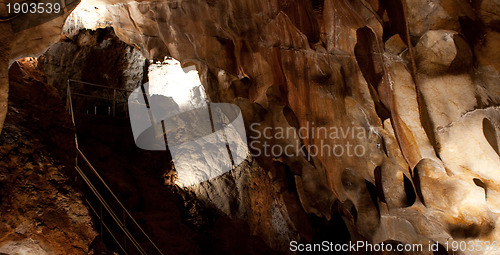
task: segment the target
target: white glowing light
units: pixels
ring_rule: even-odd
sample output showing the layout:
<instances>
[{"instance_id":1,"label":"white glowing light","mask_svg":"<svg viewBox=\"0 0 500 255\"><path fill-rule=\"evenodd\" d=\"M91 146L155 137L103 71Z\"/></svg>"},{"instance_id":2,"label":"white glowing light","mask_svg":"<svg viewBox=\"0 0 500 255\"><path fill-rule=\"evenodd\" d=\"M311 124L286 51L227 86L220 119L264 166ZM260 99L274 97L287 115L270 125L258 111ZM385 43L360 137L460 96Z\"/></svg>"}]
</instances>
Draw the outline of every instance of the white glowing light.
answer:
<instances>
[{"instance_id":1,"label":"white glowing light","mask_svg":"<svg viewBox=\"0 0 500 255\"><path fill-rule=\"evenodd\" d=\"M157 63L150 65L148 74L149 80L149 95L161 95L172 98L178 104L181 111L184 110L196 109L194 108L205 106L207 98L195 66L191 66L182 68L180 62L174 59L168 59L161 63Z\"/></svg>"},{"instance_id":2,"label":"white glowing light","mask_svg":"<svg viewBox=\"0 0 500 255\"><path fill-rule=\"evenodd\" d=\"M194 66L182 68L179 62L170 58L162 63L151 64L148 72L149 82L142 87L148 92L149 108L146 108L141 88L137 88L129 97L129 104L130 118L136 145L142 149L159 151L167 149L167 143L178 175L176 184L182 187L194 185L226 173L243 162L248 155L248 150L242 113L238 106L226 103L212 103L208 107L207 98L200 81L197 70ZM166 136L167 142L161 134L163 131ZM157 125L161 120L161 126Z\"/></svg>"},{"instance_id":3,"label":"white glowing light","mask_svg":"<svg viewBox=\"0 0 500 255\"><path fill-rule=\"evenodd\" d=\"M107 17L108 15L107 5L98 1L81 1L79 5L74 9L68 17L64 26L63 29L64 32L69 34L77 32L81 29L86 29L95 30L99 28L104 28L111 25L111 20Z\"/></svg>"}]
</instances>

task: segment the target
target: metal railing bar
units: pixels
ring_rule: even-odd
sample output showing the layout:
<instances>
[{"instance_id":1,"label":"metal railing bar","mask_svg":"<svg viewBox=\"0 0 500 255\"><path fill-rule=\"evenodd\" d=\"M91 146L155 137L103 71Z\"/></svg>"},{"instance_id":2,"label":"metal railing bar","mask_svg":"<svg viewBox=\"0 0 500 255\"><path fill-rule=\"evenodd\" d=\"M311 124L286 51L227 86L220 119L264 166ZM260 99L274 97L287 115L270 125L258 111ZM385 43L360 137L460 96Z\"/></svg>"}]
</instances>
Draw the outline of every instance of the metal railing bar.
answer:
<instances>
[{"instance_id":1,"label":"metal railing bar","mask_svg":"<svg viewBox=\"0 0 500 255\"><path fill-rule=\"evenodd\" d=\"M70 79L67 80L70 82L72 82L84 84L97 87L108 89L111 89L126 92L132 92L134 91L120 88L116 88L108 86L97 84L86 82Z\"/></svg>"},{"instance_id":2,"label":"metal railing bar","mask_svg":"<svg viewBox=\"0 0 500 255\"><path fill-rule=\"evenodd\" d=\"M97 190L83 172L78 166L75 166L75 168L82 178L86 183L94 194L105 208L120 228L128 238L131 241L141 254L147 255L140 245L130 233L122 224L119 219L108 204L106 202L99 192Z\"/></svg>"},{"instance_id":3,"label":"metal railing bar","mask_svg":"<svg viewBox=\"0 0 500 255\"><path fill-rule=\"evenodd\" d=\"M69 82L68 80L67 93L67 100L69 108L68 110L70 111L73 125L75 126L75 130L76 128L76 126L74 117L73 106L71 96L71 91ZM75 133L75 140L76 138L76 131Z\"/></svg>"},{"instance_id":4,"label":"metal railing bar","mask_svg":"<svg viewBox=\"0 0 500 255\"><path fill-rule=\"evenodd\" d=\"M88 159L85 156L81 150L77 147L76 149L77 149L78 154L82 157L85 162L90 168L92 171L98 178L103 184L120 206L131 219L132 221L142 233L160 254L164 255L152 240L140 226L135 219L125 207L111 189L97 171L92 165Z\"/></svg>"},{"instance_id":5,"label":"metal railing bar","mask_svg":"<svg viewBox=\"0 0 500 255\"><path fill-rule=\"evenodd\" d=\"M73 92L70 94L73 95L87 97L98 99L106 100L110 101L114 101L123 103L127 103L129 101L121 100L113 100L112 98L108 98L97 96L89 95Z\"/></svg>"},{"instance_id":6,"label":"metal railing bar","mask_svg":"<svg viewBox=\"0 0 500 255\"><path fill-rule=\"evenodd\" d=\"M128 254L117 239L109 228L104 221L100 216L99 214L92 205L89 200L85 199L85 200L94 213L101 222L101 223L105 228L119 247L125 254L126 255Z\"/></svg>"},{"instance_id":7,"label":"metal railing bar","mask_svg":"<svg viewBox=\"0 0 500 255\"><path fill-rule=\"evenodd\" d=\"M105 207L117 223L124 232L129 238L139 251L143 250L131 234L128 231L125 227L120 225L120 221L100 194L83 172L78 166L78 155L80 155L93 172L103 184L126 214L129 216L134 224L142 233L156 250L159 254L164 255L161 251L157 246L141 227L130 213L121 202L90 162L79 148L78 141L77 137L75 132L76 149L78 154L76 158L75 164L75 168L79 174L84 180L91 189L93 193L97 196L100 201ZM68 80L67 95L68 104L70 113L71 113L72 121L76 128L74 117L74 114L71 96L70 82L75 80ZM93 84L84 82L80 82L82 83L92 85L96 85L98 84ZM136 246L136 242L139 246L139 247ZM126 89L121 91L127 91ZM99 87L103 85L99 85Z\"/></svg>"}]
</instances>

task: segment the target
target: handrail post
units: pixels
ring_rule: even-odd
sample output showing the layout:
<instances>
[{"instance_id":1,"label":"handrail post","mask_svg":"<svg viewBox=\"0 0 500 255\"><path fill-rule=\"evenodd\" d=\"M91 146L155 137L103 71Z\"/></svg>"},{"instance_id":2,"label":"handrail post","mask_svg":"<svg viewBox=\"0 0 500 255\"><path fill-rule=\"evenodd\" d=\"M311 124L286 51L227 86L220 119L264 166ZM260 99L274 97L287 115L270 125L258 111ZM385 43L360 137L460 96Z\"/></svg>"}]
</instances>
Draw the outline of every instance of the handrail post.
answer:
<instances>
[{"instance_id":1,"label":"handrail post","mask_svg":"<svg viewBox=\"0 0 500 255\"><path fill-rule=\"evenodd\" d=\"M71 95L70 80L68 80L67 89L67 93L68 93L67 97L69 108L69 112L70 112L73 125L76 126L75 124L74 115L73 107L72 102ZM76 137L75 138L76 140Z\"/></svg>"},{"instance_id":2,"label":"handrail post","mask_svg":"<svg viewBox=\"0 0 500 255\"><path fill-rule=\"evenodd\" d=\"M75 168L78 174L76 178L80 177L83 182L86 183L92 193L96 196L99 201L100 209L99 213L95 210L89 202L89 205L95 213L96 215L99 214L101 221L100 223L101 241L104 242L104 227L125 254L127 254L126 250L127 240L128 239L141 255L147 255L147 252L142 248L140 243L136 240L134 236L126 227L126 219L130 217L131 227L146 238L159 254L163 255L163 253L125 207L122 203L110 188L98 172L82 152L79 147L76 132L75 134L75 141L77 154L75 158ZM123 222L120 222L119 217L106 201L104 198L80 168L78 164L82 162L89 168L93 175L97 177L109 193L118 204L119 208L121 207L123 214ZM111 218L125 234L124 241L125 248L120 245L119 238L114 236L108 227L104 222L103 213L103 207ZM72 95L78 95L78 93L72 94L70 86L71 82L79 82L83 84L93 84L68 79L67 84L67 104L71 117L72 122L76 127L72 101ZM117 91L126 91L128 90L113 89L113 116L116 116ZM94 113L96 113L96 107L94 107ZM97 85L97 87L105 87L103 86ZM126 113L128 116L128 111Z\"/></svg>"},{"instance_id":3,"label":"handrail post","mask_svg":"<svg viewBox=\"0 0 500 255\"><path fill-rule=\"evenodd\" d=\"M113 117L117 117L115 116L116 104L116 89L113 89L113 106L112 104Z\"/></svg>"},{"instance_id":4,"label":"handrail post","mask_svg":"<svg viewBox=\"0 0 500 255\"><path fill-rule=\"evenodd\" d=\"M69 81L68 79L68 84L66 90L66 109L68 113L70 111L69 106Z\"/></svg>"}]
</instances>

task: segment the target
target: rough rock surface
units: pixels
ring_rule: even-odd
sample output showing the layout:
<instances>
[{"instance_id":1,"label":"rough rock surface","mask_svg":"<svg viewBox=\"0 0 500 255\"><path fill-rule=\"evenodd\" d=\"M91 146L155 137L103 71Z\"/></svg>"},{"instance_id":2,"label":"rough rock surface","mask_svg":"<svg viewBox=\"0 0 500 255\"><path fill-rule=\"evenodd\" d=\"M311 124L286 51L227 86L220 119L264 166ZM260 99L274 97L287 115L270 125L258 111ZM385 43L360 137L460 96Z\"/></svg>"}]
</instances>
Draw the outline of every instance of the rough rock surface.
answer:
<instances>
[{"instance_id":1,"label":"rough rock surface","mask_svg":"<svg viewBox=\"0 0 500 255\"><path fill-rule=\"evenodd\" d=\"M92 220L89 212L82 201L81 194L75 191L69 183L68 177L64 174L63 167L50 156L40 141L24 130L18 128L7 120L2 137L0 174L1 196L2 202L0 206L2 222L0 224L0 253L9 254L88 254L91 243L97 235L92 224ZM12 113L16 113L16 108L11 108Z\"/></svg>"},{"instance_id":2,"label":"rough rock surface","mask_svg":"<svg viewBox=\"0 0 500 255\"><path fill-rule=\"evenodd\" d=\"M49 19L42 19L36 14L9 14L4 0L0 4L0 32L0 41L2 42L0 48L0 130L3 124L7 111L7 105L9 85L8 76L8 70L11 64L16 60L23 57L33 56L37 56L47 49L47 47L56 42L61 38L61 30L68 15L80 1L76 0L71 0L66 2L66 7L59 14L51 15Z\"/></svg>"},{"instance_id":3,"label":"rough rock surface","mask_svg":"<svg viewBox=\"0 0 500 255\"><path fill-rule=\"evenodd\" d=\"M186 64L196 64L207 93L211 101L236 103L242 109L250 141L257 141L254 152L262 151L264 142L283 147L289 145L300 153L289 155L256 155L251 168L268 173L269 179L261 174L242 178L235 172L193 188L199 196L226 213L250 222L251 232L264 236L271 233L265 240L274 248L284 250L290 240L311 242L311 221L302 216L306 213L329 220L333 214L332 208L337 204L354 240L368 240L374 243L391 240L397 242L426 244L430 241L500 241L497 192L499 181L498 131L500 127L499 59L492 56L498 56L497 1L411 0L350 1L260 0L185 1L88 1L98 6L100 24L111 24L119 38L128 44L137 46L148 59L162 58L167 54ZM364 149L362 155L334 155L317 152L325 144L330 147L349 144ZM311 128L332 128L357 134L313 138ZM302 128L309 129L306 137L278 135L278 128ZM465 254L482 254L466 250ZM255 183L259 190L250 189ZM433 254L426 250L419 254ZM260 124L252 129L251 123Z\"/></svg>"},{"instance_id":4,"label":"rough rock surface","mask_svg":"<svg viewBox=\"0 0 500 255\"><path fill-rule=\"evenodd\" d=\"M122 42L116 37L111 28L95 30L85 30L75 35L68 36L60 42L53 44L40 58L41 65L40 69L47 75L47 83L57 88L61 95L65 95L68 79L87 82L117 88L121 88L131 90L141 85L144 78L144 70L147 69L146 60L137 49ZM81 84L73 84L73 88L74 92L82 92ZM112 91L105 92L112 94ZM126 100L126 98L121 98L121 100Z\"/></svg>"},{"instance_id":5,"label":"rough rock surface","mask_svg":"<svg viewBox=\"0 0 500 255\"><path fill-rule=\"evenodd\" d=\"M55 159L55 155L61 153L49 154L49 150L54 143L62 145L59 150L64 151L69 158L72 150L71 145L71 138L75 136L70 125L64 127L69 121L68 117L54 110L61 105L55 89L44 84L36 74L36 66L33 61L20 61L12 68L11 76L11 88L10 92L14 100L9 101L9 111L0 141L0 254L88 254L92 243L97 234L94 228L90 214L82 199L82 194L75 190L67 175L64 165L60 161ZM53 110L52 114L41 114L32 108L36 108L40 110ZM48 136L60 140L47 141ZM65 144L69 146L67 150L63 148ZM69 138L69 142L60 139ZM63 160L67 159L63 156L58 158ZM43 135L50 132L51 136Z\"/></svg>"},{"instance_id":6,"label":"rough rock surface","mask_svg":"<svg viewBox=\"0 0 500 255\"><path fill-rule=\"evenodd\" d=\"M115 119L92 115L76 114L75 119L79 143L79 147L100 173L125 206L145 231L164 253L181 254L280 254L264 243L263 239L251 232L249 227L245 221L232 219L225 215L218 212L214 206L209 207L203 204L191 193L176 186L165 187L161 176L172 168L170 159L165 151L146 151L135 146L128 119ZM231 206L233 210L237 203L232 201ZM145 239L142 247L148 247Z\"/></svg>"},{"instance_id":7,"label":"rough rock surface","mask_svg":"<svg viewBox=\"0 0 500 255\"><path fill-rule=\"evenodd\" d=\"M496 90L486 89L493 86L479 82L472 63L472 43L484 43L468 34L467 21L479 23L468 1L371 1L325 1L307 1L226 1L132 2L122 5L105 5L105 19L111 22L118 36L127 43L139 46L149 59L168 54L186 63L196 63L210 100L237 103L243 110L247 125L259 123L261 129L249 130L250 136L265 132L264 127L273 127L271 143L275 145L299 144L320 146L324 143L362 145L365 152L361 157L344 154L338 157L308 149L304 155L261 155L256 158L260 166L271 175L280 164L294 176L297 193L304 211L326 218L330 218L333 201L339 200L346 211L344 215L355 240L367 239L375 243L391 240L407 243L445 242L451 238L458 240L497 240L499 235L494 227L498 222L493 203L480 194L484 191L473 179L478 178L483 183L495 183L499 181L494 173L500 160L488 140L496 141L496 134L467 139L484 131L483 125L458 124L470 121L476 123L486 117L490 131L498 128L495 106L498 102ZM335 140L315 139L309 136L297 142L293 137L277 137L277 127L304 127L311 124L318 127L358 128L368 136L360 138L348 136ZM277 249L298 236L290 235L295 232L307 242L307 232L289 226L279 241L268 239ZM384 39L397 34L407 46L405 50L384 51ZM301 208L286 210L266 199L266 212L276 210L291 217L301 214ZM250 225L257 232L261 225L273 232L283 231L282 227L262 222ZM222 193L231 194L234 190L231 185L213 184ZM207 198L226 212L224 198ZM455 193L435 193L447 185L460 190ZM486 82L498 82L498 77L492 77ZM263 143L268 140L262 137L254 139ZM236 181L247 185L254 181ZM249 205L243 198L240 204ZM443 176L429 175L429 171Z\"/></svg>"}]
</instances>

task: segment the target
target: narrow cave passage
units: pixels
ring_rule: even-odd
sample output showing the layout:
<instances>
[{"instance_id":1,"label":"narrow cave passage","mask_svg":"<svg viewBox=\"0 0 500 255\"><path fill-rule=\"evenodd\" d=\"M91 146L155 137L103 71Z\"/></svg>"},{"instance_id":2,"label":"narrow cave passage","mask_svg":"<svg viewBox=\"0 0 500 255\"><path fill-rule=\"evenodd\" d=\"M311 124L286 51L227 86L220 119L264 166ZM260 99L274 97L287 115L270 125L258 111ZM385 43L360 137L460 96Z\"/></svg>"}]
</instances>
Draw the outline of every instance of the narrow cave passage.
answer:
<instances>
[{"instance_id":1,"label":"narrow cave passage","mask_svg":"<svg viewBox=\"0 0 500 255\"><path fill-rule=\"evenodd\" d=\"M496 254L500 248L500 159L499 155L500 131L500 0L169 0L46 0L26 1L8 0L0 2L0 254L82 254L309 254L313 252L333 254Z\"/></svg>"},{"instance_id":2,"label":"narrow cave passage","mask_svg":"<svg viewBox=\"0 0 500 255\"><path fill-rule=\"evenodd\" d=\"M72 88L68 94L61 93L53 87L44 83L46 79L56 81L72 72L77 73L79 66L58 66L68 72L48 73L43 72L52 68L50 58L65 57L57 54L52 55L50 48L48 53L38 58L20 59L11 69L11 93L10 114L7 120L6 131L8 136L12 126L25 127L44 142L50 145L47 149L58 160L65 162L66 166L61 175L69 175L68 184L72 185L82 192L82 202L86 205L93 220L93 230L97 236L89 246L96 254L109 254L113 252L132 254L141 254L124 233L82 178L74 169L74 141L73 137L76 133L79 148L84 155L78 157L78 165L119 219L147 254L206 254L216 251L231 255L242 245L252 247L247 254L273 253L258 237L253 237L245 223L232 220L196 198L192 192L176 186L172 177L173 167L169 151L149 151L138 148L135 143L126 104L121 103L115 89L86 81L82 82L71 80L64 82ZM137 227L125 213L106 188L92 172L85 160L89 161L136 221L142 230ZM201 102L199 84L195 84L195 100L190 102ZM75 125L74 129L67 111L69 106L73 107ZM85 60L90 65L96 60L90 55ZM141 233L143 229L158 249ZM117 51L109 51L107 57L113 58ZM43 103L47 98L55 102L49 105ZM123 71L110 68L108 72L119 72ZM231 239L227 239L227 231L231 232ZM166 93L152 89L152 93ZM193 92L193 88L187 87L188 93ZM106 77L106 73L102 72L100 77ZM60 50L65 45L56 45ZM157 71L153 74L157 76L162 73Z\"/></svg>"},{"instance_id":3,"label":"narrow cave passage","mask_svg":"<svg viewBox=\"0 0 500 255\"><path fill-rule=\"evenodd\" d=\"M80 169L92 167L101 175L106 184L100 183L98 178L88 171L86 176L113 212L106 212L87 185L81 181L81 176L76 176L80 188L84 193L86 200L93 212L99 226L100 238L96 245L101 245L118 252L155 254L182 253L192 254L205 253L211 250L222 250L212 233L225 230L213 226L222 218L216 211L201 204L191 192L178 187L175 180L176 173L170 152L166 150L160 151L150 151L138 148L134 140L129 112L126 99L130 96L132 91L76 80L68 80L67 106L71 107L74 117L78 146L82 153L78 160ZM198 78L199 74L180 69L180 63L168 58L165 62L151 63L142 81L149 85L146 91L150 99L160 95L168 97L179 108L183 110L206 104L207 98ZM123 229L114 220L112 214L123 217L120 221L134 240L124 234ZM104 185L109 185L110 189L128 211L122 210L119 202L114 200ZM244 229L238 233L244 241L251 234ZM228 222L226 228L237 228L240 223ZM137 246L130 242L137 240Z\"/></svg>"},{"instance_id":4,"label":"narrow cave passage","mask_svg":"<svg viewBox=\"0 0 500 255\"><path fill-rule=\"evenodd\" d=\"M189 201L189 194L185 194L174 186L165 187L162 177L172 169L171 159L169 153L165 151L159 152L144 151L135 146L130 126L129 119L112 118L104 115L76 114L75 117L79 146L81 150L92 164L99 171L103 178L144 230L158 246L160 250L167 251L171 250L171 246L179 246L179 251L198 252L191 244L197 242L193 239L194 230L190 228L189 223L201 215L189 215L186 210L192 209L196 211L196 205ZM141 236L139 230L130 221L128 227L134 236ZM146 240L142 240L142 246L152 249L147 254L157 254ZM181 238L171 233L183 233ZM115 227L114 234L119 234L120 230ZM112 219L107 218L108 224L112 225ZM100 190L105 194L105 188ZM113 208L120 212L119 208ZM86 190L83 186L81 190Z\"/></svg>"},{"instance_id":5,"label":"narrow cave passage","mask_svg":"<svg viewBox=\"0 0 500 255\"><path fill-rule=\"evenodd\" d=\"M100 29L96 31L82 30L76 41L67 39L54 45L38 58L20 59L11 69L11 116L19 111L26 115L33 115L34 122L17 122L28 127L46 143L51 145L47 148L56 158L65 162L66 167L63 173L69 175L71 184L83 193L82 202L88 206L88 213L92 218L96 237L88 247L96 253L106 254L124 249L130 254L140 254L113 219L79 175L74 170L74 132L78 139L78 147L140 226L163 254L209 254L215 252L222 254L267 254L280 253L268 245L260 236L256 236L246 222L232 216L242 205L238 192L231 193L219 194L214 190L209 199L199 196L203 190L183 189L175 185L171 157L168 151L154 151L142 150L136 146L130 123L126 100L132 90L145 83L160 84L149 91L151 95L160 94L171 96L178 100L180 106L189 109L206 103L204 91L199 82L193 82L193 86L185 86L185 92L176 87L183 82L178 80L165 85L171 60L165 62L149 63L130 47L116 40L111 29ZM128 229L137 239L138 244L149 254L159 254L156 249L134 224L87 165L83 157L78 156L78 165ZM345 242L349 240L347 230L340 216L335 216L330 222L312 215L299 215L313 224L304 228L314 229L313 240L319 241L323 238ZM249 175L265 184L267 179L258 166L246 166ZM225 203L227 198L230 205L229 215L210 203ZM226 174L219 179L230 184L208 184L222 187L238 183ZM70 101L73 108L75 125L74 129L67 111ZM298 204L298 199L295 194L286 192L286 199ZM48 98L58 103L46 104L42 103ZM270 199L266 193L260 193L261 199ZM271 210L263 203L262 212ZM14 119L10 116L8 120L9 126ZM242 253L241 247L248 247Z\"/></svg>"}]
</instances>

